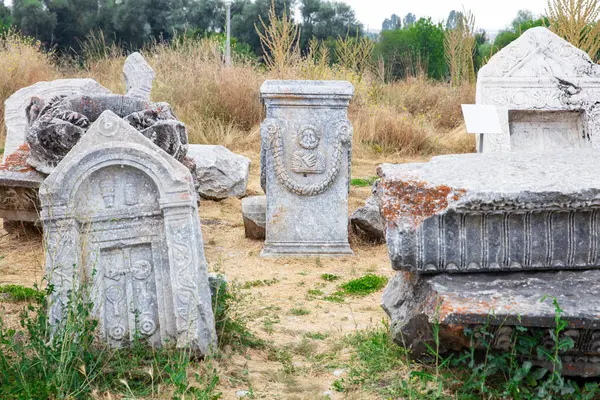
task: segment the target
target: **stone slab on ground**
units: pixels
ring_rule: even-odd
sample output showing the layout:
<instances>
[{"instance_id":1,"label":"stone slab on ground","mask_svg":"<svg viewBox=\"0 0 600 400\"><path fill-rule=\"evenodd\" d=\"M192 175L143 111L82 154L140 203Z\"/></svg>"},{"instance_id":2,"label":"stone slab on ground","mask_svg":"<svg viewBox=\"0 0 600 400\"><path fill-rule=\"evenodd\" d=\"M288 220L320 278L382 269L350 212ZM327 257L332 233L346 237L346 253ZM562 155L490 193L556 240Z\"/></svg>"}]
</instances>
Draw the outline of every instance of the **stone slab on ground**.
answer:
<instances>
[{"instance_id":1,"label":"stone slab on ground","mask_svg":"<svg viewBox=\"0 0 600 400\"><path fill-rule=\"evenodd\" d=\"M266 118L261 125L261 183L267 196L266 239L262 256L352 255L348 240L348 191L350 175L352 127L347 115L347 109L354 92L353 85L345 81L276 81L266 80L261 87L261 96L266 108Z\"/></svg>"},{"instance_id":2,"label":"stone slab on ground","mask_svg":"<svg viewBox=\"0 0 600 400\"><path fill-rule=\"evenodd\" d=\"M99 324L100 336L112 346L119 347L129 345L139 333L150 343L158 346L167 342L192 349L198 356L206 355L215 350L216 336L209 282L196 196L190 171L115 113L105 110L40 187L41 215L44 226L47 282L55 286L49 303L49 320L51 324L62 324L70 292L79 288L81 282L90 282L89 292Z\"/></svg>"},{"instance_id":3,"label":"stone slab on ground","mask_svg":"<svg viewBox=\"0 0 600 400\"><path fill-rule=\"evenodd\" d=\"M48 101L57 96L66 95L82 94L91 95L102 95L111 94L110 90L104 87L92 79L84 78L86 79L62 79L38 82L32 85L19 90L6 99L4 103L5 111L5 123L7 131L4 151L3 162L6 162L6 157L16 151L25 141L28 122L26 111L27 106L30 104L32 97L38 97L46 101Z\"/></svg>"},{"instance_id":4,"label":"stone slab on ground","mask_svg":"<svg viewBox=\"0 0 600 400\"><path fill-rule=\"evenodd\" d=\"M429 163L383 164L377 169L381 180L378 191L381 211L386 223L386 237L393 269L426 273L556 269L584 269L600 267L600 179L600 151L593 149L569 149L561 152L540 154L512 153L467 154L434 157Z\"/></svg>"},{"instance_id":5,"label":"stone slab on ground","mask_svg":"<svg viewBox=\"0 0 600 400\"><path fill-rule=\"evenodd\" d=\"M232 152L223 146L217 145L189 145L187 155L195 164L195 173L198 184L198 195L203 198L214 200L221 200L231 197L241 197L245 196L248 182L249 170L251 160L244 156Z\"/></svg>"},{"instance_id":6,"label":"stone slab on ground","mask_svg":"<svg viewBox=\"0 0 600 400\"><path fill-rule=\"evenodd\" d=\"M470 339L465 333L465 327L474 332L479 328L484 328L496 335L490 341L493 348L500 351L507 350L512 344L511 338L517 326L528 328L530 334L540 335L540 344L544 346L553 345L554 341L549 334L555 327L556 308L553 304L554 297L563 312L560 317L568 323L568 328L562 334L573 338L575 345L574 349L561 353L565 368L563 372L567 375L600 376L600 301L600 270L581 271L558 271L502 273L421 275L405 271L399 272L388 284L383 295L382 306L391 319L391 329L394 342L411 348L416 357L428 354L427 344L434 344L433 325L439 325L440 351L461 351L469 347ZM545 359L535 359L539 364L544 365Z\"/></svg>"},{"instance_id":7,"label":"stone slab on ground","mask_svg":"<svg viewBox=\"0 0 600 400\"><path fill-rule=\"evenodd\" d=\"M251 196L242 199L242 214L244 223L245 237L250 239L259 240L265 240L266 212L266 196Z\"/></svg>"}]
</instances>

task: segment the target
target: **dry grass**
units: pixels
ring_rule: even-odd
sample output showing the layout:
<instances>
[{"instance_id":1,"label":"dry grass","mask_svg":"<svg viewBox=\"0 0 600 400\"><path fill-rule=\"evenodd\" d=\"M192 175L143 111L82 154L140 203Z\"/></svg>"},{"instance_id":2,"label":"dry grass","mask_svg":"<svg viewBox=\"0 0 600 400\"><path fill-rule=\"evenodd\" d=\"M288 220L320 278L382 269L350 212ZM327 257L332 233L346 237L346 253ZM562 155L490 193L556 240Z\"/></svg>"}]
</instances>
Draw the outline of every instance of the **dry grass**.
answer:
<instances>
[{"instance_id":1,"label":"dry grass","mask_svg":"<svg viewBox=\"0 0 600 400\"><path fill-rule=\"evenodd\" d=\"M547 11L550 27L555 33L564 38L578 48L588 53L595 62L598 58L598 53L600 50L600 24L598 20L600 17L600 0L548 0L548 9Z\"/></svg>"},{"instance_id":2,"label":"dry grass","mask_svg":"<svg viewBox=\"0 0 600 400\"><path fill-rule=\"evenodd\" d=\"M458 128L462 125L460 104L474 102L474 87L468 83L456 87L422 78L413 78L390 84L384 84L367 64L363 55L366 44L356 39L341 39L346 56L345 65L329 65L330 55L322 43L314 42L309 53L303 57L295 57L289 68L268 70L245 59L234 59L232 68L225 68L219 43L209 40L192 40L181 37L169 44L157 43L142 52L156 73L152 96L154 101L166 101L172 105L178 117L187 124L191 143L223 144L235 151L249 150L258 151L260 144L258 127L264 116L258 89L264 80L282 77L293 79L342 79L351 81L355 87L355 96L350 107L350 116L355 128L354 148L359 156L367 157L382 153L409 156L474 151L474 138ZM125 57L114 48L102 50L101 44L92 52L83 69L57 64L33 42L12 33L0 38L0 69L9 72L0 76L0 101L4 100L18 89L38 81L66 77L91 77L116 93L123 93L125 89L122 77L122 69ZM4 140L5 133L3 123L0 129L0 149Z\"/></svg>"},{"instance_id":3,"label":"dry grass","mask_svg":"<svg viewBox=\"0 0 600 400\"><path fill-rule=\"evenodd\" d=\"M40 44L32 39L22 37L11 30L5 33L0 33L0 77L0 149L3 148L6 133L4 123L4 100L20 88L28 86L39 81L51 80L60 76L52 61L52 54L48 54L40 51Z\"/></svg>"}]
</instances>

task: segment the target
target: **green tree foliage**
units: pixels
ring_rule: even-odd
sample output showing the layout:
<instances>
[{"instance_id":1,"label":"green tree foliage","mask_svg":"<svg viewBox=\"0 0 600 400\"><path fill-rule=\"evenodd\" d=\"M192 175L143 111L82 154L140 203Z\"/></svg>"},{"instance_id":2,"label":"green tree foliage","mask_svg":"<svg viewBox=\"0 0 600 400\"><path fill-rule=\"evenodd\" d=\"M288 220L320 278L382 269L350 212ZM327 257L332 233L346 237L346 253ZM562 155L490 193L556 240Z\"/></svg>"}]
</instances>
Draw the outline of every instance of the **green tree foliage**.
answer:
<instances>
[{"instance_id":1,"label":"green tree foliage","mask_svg":"<svg viewBox=\"0 0 600 400\"><path fill-rule=\"evenodd\" d=\"M390 19L386 18L382 24L382 31L389 30L401 29L402 25L402 21L400 17L396 14L392 14Z\"/></svg>"},{"instance_id":2,"label":"green tree foliage","mask_svg":"<svg viewBox=\"0 0 600 400\"><path fill-rule=\"evenodd\" d=\"M260 44L260 40L255 29L255 24L259 24L259 15L265 22L268 18L268 14L271 7L271 0L236 0L232 5L231 27L233 35L240 41L248 44L254 53L261 56L263 52ZM279 17L283 15L284 10L288 11L293 9L294 0L273 0L275 12Z\"/></svg>"},{"instance_id":3,"label":"green tree foliage","mask_svg":"<svg viewBox=\"0 0 600 400\"><path fill-rule=\"evenodd\" d=\"M444 79L447 74L447 67L444 54L444 30L441 23L436 24L432 22L431 18L422 18L411 24L405 24L403 29L383 31L375 51L376 55L382 58L388 71L388 78L401 78L414 73L421 67L425 70L428 76L435 79Z\"/></svg>"},{"instance_id":4,"label":"green tree foliage","mask_svg":"<svg viewBox=\"0 0 600 400\"><path fill-rule=\"evenodd\" d=\"M51 43L53 39L53 33L57 23L57 18L56 14L52 13L44 3L38 0L14 0L12 7L12 16L16 25L25 35L34 37L44 42Z\"/></svg>"},{"instance_id":5,"label":"green tree foliage","mask_svg":"<svg viewBox=\"0 0 600 400\"><path fill-rule=\"evenodd\" d=\"M312 37L325 41L349 35L362 35L362 25L357 20L354 12L350 6L343 2L316 0L302 0L300 6L302 18L301 43L301 47L305 49Z\"/></svg>"},{"instance_id":6,"label":"green tree foliage","mask_svg":"<svg viewBox=\"0 0 600 400\"><path fill-rule=\"evenodd\" d=\"M5 31L13 24L13 18L12 20L11 10L7 7L5 5L3 0L0 0L0 32Z\"/></svg>"},{"instance_id":7,"label":"green tree foliage","mask_svg":"<svg viewBox=\"0 0 600 400\"><path fill-rule=\"evenodd\" d=\"M494 53L503 48L522 35L528 29L539 26L546 26L547 24L544 18L535 18L531 12L527 10L520 10L515 18L512 22L509 28L506 29L499 32L494 41L493 46L493 51Z\"/></svg>"}]
</instances>

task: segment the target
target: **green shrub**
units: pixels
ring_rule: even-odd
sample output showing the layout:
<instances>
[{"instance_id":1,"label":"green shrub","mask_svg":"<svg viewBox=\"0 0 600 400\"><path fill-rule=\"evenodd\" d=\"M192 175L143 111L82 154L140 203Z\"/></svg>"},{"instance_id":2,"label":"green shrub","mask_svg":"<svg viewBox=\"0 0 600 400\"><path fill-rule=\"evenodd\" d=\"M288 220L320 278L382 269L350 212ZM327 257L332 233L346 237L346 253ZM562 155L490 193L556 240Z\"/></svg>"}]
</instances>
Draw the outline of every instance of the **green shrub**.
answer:
<instances>
[{"instance_id":1,"label":"green shrub","mask_svg":"<svg viewBox=\"0 0 600 400\"><path fill-rule=\"evenodd\" d=\"M3 294L10 299L14 301L35 301L39 303L42 302L45 296L44 292L41 291L36 288L29 288L19 285L14 285L11 284L7 285L0 286L0 294Z\"/></svg>"},{"instance_id":2,"label":"green shrub","mask_svg":"<svg viewBox=\"0 0 600 400\"><path fill-rule=\"evenodd\" d=\"M359 296L364 296L370 294L379 290L383 288L389 280L385 277L372 274L368 274L360 278L349 281L341 285L341 287L346 294L354 295Z\"/></svg>"}]
</instances>

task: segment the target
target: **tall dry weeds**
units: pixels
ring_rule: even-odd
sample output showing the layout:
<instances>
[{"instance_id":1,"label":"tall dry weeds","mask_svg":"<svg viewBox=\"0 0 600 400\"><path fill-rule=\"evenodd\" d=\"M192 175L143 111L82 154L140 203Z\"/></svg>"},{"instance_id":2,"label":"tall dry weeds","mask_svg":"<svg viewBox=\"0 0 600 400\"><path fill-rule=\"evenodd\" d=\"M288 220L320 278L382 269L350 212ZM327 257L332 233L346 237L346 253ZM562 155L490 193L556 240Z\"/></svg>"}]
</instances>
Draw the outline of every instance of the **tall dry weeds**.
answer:
<instances>
[{"instance_id":1,"label":"tall dry weeds","mask_svg":"<svg viewBox=\"0 0 600 400\"><path fill-rule=\"evenodd\" d=\"M32 38L22 36L14 30L9 30L0 34L0 78L0 150L4 147L6 135L4 120L4 100L19 89L30 85L39 81L43 81L55 79L60 76L53 64L53 54L42 51L40 42Z\"/></svg>"},{"instance_id":2,"label":"tall dry weeds","mask_svg":"<svg viewBox=\"0 0 600 400\"><path fill-rule=\"evenodd\" d=\"M588 53L592 60L597 61L600 49L600 24L598 20L600 16L600 0L548 0L548 7L547 12L551 30L571 43L575 46Z\"/></svg>"},{"instance_id":3,"label":"tall dry weeds","mask_svg":"<svg viewBox=\"0 0 600 400\"><path fill-rule=\"evenodd\" d=\"M450 29L447 29L444 35L444 50L445 56L450 72L450 81L453 86L459 85L463 83L469 83L473 84L475 81L475 73L473 60L473 56L475 49L475 18L471 11L464 11L457 14L456 26Z\"/></svg>"},{"instance_id":4,"label":"tall dry weeds","mask_svg":"<svg viewBox=\"0 0 600 400\"><path fill-rule=\"evenodd\" d=\"M289 59L283 69L289 79L345 79L355 84L355 94L348 114L354 125L354 151L367 157L374 152L379 154L430 155L440 153L474 151L474 138L463 131L459 104L473 102L474 86L465 84L455 87L421 78L413 78L385 85L363 55L355 62L346 57L345 65L331 64L331 54L324 44L314 40L306 56ZM151 99L170 103L176 114L187 126L191 143L222 144L236 151L258 151L260 147L259 125L264 117L259 90L264 80L278 77L278 71L267 70L251 61L234 56L232 67L225 67L220 42L208 39L193 39L183 36L168 43L156 43L141 51L156 73ZM84 68L54 63L52 54L47 54L34 42L23 39L14 34L2 37L0 48L0 68L10 73L0 75L0 102L17 90L40 80L73 77L91 77L116 93L125 93L122 71L125 55L116 51L102 51L102 45L92 44L92 56L84 64ZM347 40L346 54L355 54L361 51L350 47L361 44L354 40Z\"/></svg>"}]
</instances>

